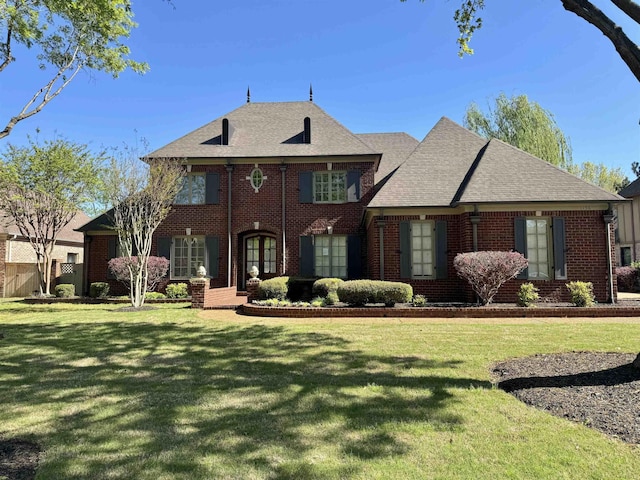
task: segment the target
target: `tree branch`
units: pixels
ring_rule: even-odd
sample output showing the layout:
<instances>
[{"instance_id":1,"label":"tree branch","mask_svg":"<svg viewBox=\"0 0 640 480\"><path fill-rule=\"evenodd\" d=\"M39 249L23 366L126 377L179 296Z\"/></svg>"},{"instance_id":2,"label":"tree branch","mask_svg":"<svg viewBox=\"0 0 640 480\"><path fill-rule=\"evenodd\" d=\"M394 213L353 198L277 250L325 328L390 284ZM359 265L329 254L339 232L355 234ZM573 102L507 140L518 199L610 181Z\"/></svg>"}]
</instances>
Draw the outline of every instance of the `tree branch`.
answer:
<instances>
[{"instance_id":1,"label":"tree branch","mask_svg":"<svg viewBox=\"0 0 640 480\"><path fill-rule=\"evenodd\" d=\"M5 58L2 64L0 64L0 72L2 72L12 61L11 47L12 33L12 28L10 25L7 30L7 37L4 49L3 47Z\"/></svg>"},{"instance_id":2,"label":"tree branch","mask_svg":"<svg viewBox=\"0 0 640 480\"><path fill-rule=\"evenodd\" d=\"M625 33L622 28L617 25L599 9L587 0L561 0L564 8L569 11L574 13L593 25L611 41L619 55L629 68L635 77L640 81L640 49ZM627 13L626 8L634 11L633 6L638 6L634 2L627 0L611 0Z\"/></svg>"},{"instance_id":3,"label":"tree branch","mask_svg":"<svg viewBox=\"0 0 640 480\"><path fill-rule=\"evenodd\" d=\"M639 4L632 0L611 0L613 4L614 4L627 15L637 23L640 23L640 4Z\"/></svg>"}]
</instances>

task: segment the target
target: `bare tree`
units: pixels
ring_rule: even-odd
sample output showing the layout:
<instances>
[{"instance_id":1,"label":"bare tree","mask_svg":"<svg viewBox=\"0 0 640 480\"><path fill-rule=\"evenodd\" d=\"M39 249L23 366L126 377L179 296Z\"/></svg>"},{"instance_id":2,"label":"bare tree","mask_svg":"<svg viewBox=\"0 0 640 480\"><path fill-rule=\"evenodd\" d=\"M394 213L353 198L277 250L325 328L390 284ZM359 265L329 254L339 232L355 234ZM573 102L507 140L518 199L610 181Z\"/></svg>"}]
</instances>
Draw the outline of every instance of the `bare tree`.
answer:
<instances>
[{"instance_id":1,"label":"bare tree","mask_svg":"<svg viewBox=\"0 0 640 480\"><path fill-rule=\"evenodd\" d=\"M130 155L127 159L113 160L105 182L111 208L108 213L118 237L121 256L127 258L137 256L137 262L128 261L130 278L130 297L132 306L136 308L141 307L144 303L148 274L148 260L151 253L153 233L169 213L174 200L181 188L184 169L179 159L155 159L142 162Z\"/></svg>"}]
</instances>

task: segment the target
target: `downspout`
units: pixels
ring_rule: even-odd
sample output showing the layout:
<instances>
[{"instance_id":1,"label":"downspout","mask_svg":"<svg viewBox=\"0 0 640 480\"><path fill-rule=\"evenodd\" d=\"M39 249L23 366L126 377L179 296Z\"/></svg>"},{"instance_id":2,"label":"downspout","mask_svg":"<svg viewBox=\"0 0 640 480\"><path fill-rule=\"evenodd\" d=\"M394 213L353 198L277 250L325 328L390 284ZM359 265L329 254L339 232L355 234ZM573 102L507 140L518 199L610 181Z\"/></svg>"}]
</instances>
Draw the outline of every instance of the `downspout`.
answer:
<instances>
[{"instance_id":1,"label":"downspout","mask_svg":"<svg viewBox=\"0 0 640 480\"><path fill-rule=\"evenodd\" d=\"M377 223L379 231L379 255L380 271L379 273L380 277L380 281L385 279L384 242L384 227L386 226L386 222L384 219L384 211L382 208Z\"/></svg>"},{"instance_id":2,"label":"downspout","mask_svg":"<svg viewBox=\"0 0 640 480\"><path fill-rule=\"evenodd\" d=\"M90 257L90 248L92 237L85 233L84 238L83 261L83 275L82 290L84 295L89 295L88 268L88 260Z\"/></svg>"},{"instance_id":3,"label":"downspout","mask_svg":"<svg viewBox=\"0 0 640 480\"><path fill-rule=\"evenodd\" d=\"M227 253L228 251L227 260L227 287L231 287L232 267L232 221L232 177L233 165L227 163L226 168L228 179L228 218L227 222L228 240Z\"/></svg>"},{"instance_id":4,"label":"downspout","mask_svg":"<svg viewBox=\"0 0 640 480\"><path fill-rule=\"evenodd\" d=\"M636 235L635 224L634 217L635 219L634 211L634 207L635 199L632 199L631 204L631 217L632 239L632 261L636 261Z\"/></svg>"},{"instance_id":5,"label":"downspout","mask_svg":"<svg viewBox=\"0 0 640 480\"><path fill-rule=\"evenodd\" d=\"M280 165L281 177L281 216L282 220L281 222L282 238L281 242L282 254L282 268L281 275L285 274L287 265L286 260L286 205L286 175L287 165L283 163Z\"/></svg>"},{"instance_id":6,"label":"downspout","mask_svg":"<svg viewBox=\"0 0 640 480\"><path fill-rule=\"evenodd\" d=\"M610 226L613 221L614 216L610 213L606 213L603 217L605 224L606 228L607 246L607 260L608 276L609 280L608 282L610 299L612 304L615 303L614 292L614 285L612 264L611 255L611 243ZM612 210L609 208L609 212Z\"/></svg>"},{"instance_id":7,"label":"downspout","mask_svg":"<svg viewBox=\"0 0 640 480\"><path fill-rule=\"evenodd\" d=\"M481 221L481 217L479 216L477 210L476 206L473 213L470 217L470 219L472 226L472 244L473 252L478 252L478 225Z\"/></svg>"}]
</instances>

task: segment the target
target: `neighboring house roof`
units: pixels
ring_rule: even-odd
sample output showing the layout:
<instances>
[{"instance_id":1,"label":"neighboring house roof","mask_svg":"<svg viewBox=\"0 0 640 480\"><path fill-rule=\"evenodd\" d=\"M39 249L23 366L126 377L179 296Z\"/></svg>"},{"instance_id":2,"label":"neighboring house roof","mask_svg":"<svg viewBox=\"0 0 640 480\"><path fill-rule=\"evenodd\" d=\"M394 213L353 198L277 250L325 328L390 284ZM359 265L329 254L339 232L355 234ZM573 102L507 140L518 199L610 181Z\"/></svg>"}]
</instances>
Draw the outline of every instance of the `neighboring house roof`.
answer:
<instances>
[{"instance_id":1,"label":"neighboring house roof","mask_svg":"<svg viewBox=\"0 0 640 480\"><path fill-rule=\"evenodd\" d=\"M91 219L83 212L79 211L65 227L61 231L58 237L58 241L65 241L83 243L83 234L75 230ZM11 218L5 216L4 212L0 211L0 233L6 233L12 235L21 235L20 231Z\"/></svg>"},{"instance_id":2,"label":"neighboring house roof","mask_svg":"<svg viewBox=\"0 0 640 480\"><path fill-rule=\"evenodd\" d=\"M113 213L113 209L111 209L106 212L85 223L76 227L77 232L82 232L100 230L113 230L113 221L112 217Z\"/></svg>"},{"instance_id":3,"label":"neighboring house roof","mask_svg":"<svg viewBox=\"0 0 640 480\"><path fill-rule=\"evenodd\" d=\"M148 157L211 158L243 158L341 155L371 155L380 154L312 102L286 102L248 103L151 153ZM221 145L222 126L223 119L229 120L229 145ZM311 143L303 143L304 118L310 118L311 130Z\"/></svg>"},{"instance_id":4,"label":"neighboring house roof","mask_svg":"<svg viewBox=\"0 0 640 480\"><path fill-rule=\"evenodd\" d=\"M396 133L380 133L358 134L355 135L369 145L374 150L383 154L375 176L375 182L376 184L386 177L405 161L420 143L418 140L404 132L398 132Z\"/></svg>"},{"instance_id":5,"label":"neighboring house roof","mask_svg":"<svg viewBox=\"0 0 640 480\"><path fill-rule=\"evenodd\" d=\"M619 195L626 198L632 198L640 195L640 178L638 178L632 182L626 187L619 192Z\"/></svg>"},{"instance_id":6,"label":"neighboring house roof","mask_svg":"<svg viewBox=\"0 0 640 480\"><path fill-rule=\"evenodd\" d=\"M369 207L393 207L450 206L462 203L554 202L573 201L621 201L623 198L584 181L536 157L496 139L488 141L443 116L406 161L376 195Z\"/></svg>"}]
</instances>

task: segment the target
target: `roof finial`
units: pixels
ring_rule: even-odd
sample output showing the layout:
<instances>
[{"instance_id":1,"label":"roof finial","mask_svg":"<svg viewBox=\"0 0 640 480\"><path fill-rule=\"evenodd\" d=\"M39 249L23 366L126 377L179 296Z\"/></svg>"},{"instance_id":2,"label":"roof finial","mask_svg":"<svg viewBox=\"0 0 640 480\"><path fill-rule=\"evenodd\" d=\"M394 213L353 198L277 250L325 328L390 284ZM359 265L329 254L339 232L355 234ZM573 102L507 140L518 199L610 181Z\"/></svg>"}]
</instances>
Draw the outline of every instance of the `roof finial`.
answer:
<instances>
[{"instance_id":1,"label":"roof finial","mask_svg":"<svg viewBox=\"0 0 640 480\"><path fill-rule=\"evenodd\" d=\"M251 94L250 93L250 89L248 85L247 92L247 101L245 102L250 103L251 99L250 101Z\"/></svg>"},{"instance_id":2,"label":"roof finial","mask_svg":"<svg viewBox=\"0 0 640 480\"><path fill-rule=\"evenodd\" d=\"M313 102L313 94L312 85L310 82L309 97L309 101L312 102Z\"/></svg>"}]
</instances>

